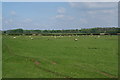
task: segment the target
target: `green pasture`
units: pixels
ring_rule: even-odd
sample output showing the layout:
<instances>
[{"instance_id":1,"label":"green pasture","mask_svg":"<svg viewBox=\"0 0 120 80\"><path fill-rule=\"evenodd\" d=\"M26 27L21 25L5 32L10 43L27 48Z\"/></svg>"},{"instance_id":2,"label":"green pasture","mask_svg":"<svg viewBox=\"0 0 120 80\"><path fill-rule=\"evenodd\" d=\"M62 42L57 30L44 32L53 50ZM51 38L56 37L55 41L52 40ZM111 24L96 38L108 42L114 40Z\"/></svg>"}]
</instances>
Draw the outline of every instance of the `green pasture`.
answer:
<instances>
[{"instance_id":1,"label":"green pasture","mask_svg":"<svg viewBox=\"0 0 120 80\"><path fill-rule=\"evenodd\" d=\"M58 37L52 36L3 36L3 41L2 46L3 54L2 52L3 58L3 71L2 76L5 78L113 78L118 77L118 37L116 36L109 36L111 35L103 36L91 36L87 35L89 36L56 36ZM77 39L76 41L73 39Z\"/></svg>"}]
</instances>

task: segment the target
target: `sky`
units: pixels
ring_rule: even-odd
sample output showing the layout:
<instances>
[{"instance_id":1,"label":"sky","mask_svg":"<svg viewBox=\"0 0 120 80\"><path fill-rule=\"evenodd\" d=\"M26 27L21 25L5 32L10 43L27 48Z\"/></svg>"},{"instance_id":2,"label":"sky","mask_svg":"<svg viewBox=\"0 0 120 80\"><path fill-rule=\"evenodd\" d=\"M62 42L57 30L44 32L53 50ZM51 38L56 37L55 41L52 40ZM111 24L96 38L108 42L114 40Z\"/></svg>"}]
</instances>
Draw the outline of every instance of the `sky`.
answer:
<instances>
[{"instance_id":1,"label":"sky","mask_svg":"<svg viewBox=\"0 0 120 80\"><path fill-rule=\"evenodd\" d=\"M44 30L69 29L79 29L84 28L103 27L118 27L118 3L116 2L3 2L2 5L2 29L5 30L22 28L23 29L31 29L35 30L37 29Z\"/></svg>"}]
</instances>

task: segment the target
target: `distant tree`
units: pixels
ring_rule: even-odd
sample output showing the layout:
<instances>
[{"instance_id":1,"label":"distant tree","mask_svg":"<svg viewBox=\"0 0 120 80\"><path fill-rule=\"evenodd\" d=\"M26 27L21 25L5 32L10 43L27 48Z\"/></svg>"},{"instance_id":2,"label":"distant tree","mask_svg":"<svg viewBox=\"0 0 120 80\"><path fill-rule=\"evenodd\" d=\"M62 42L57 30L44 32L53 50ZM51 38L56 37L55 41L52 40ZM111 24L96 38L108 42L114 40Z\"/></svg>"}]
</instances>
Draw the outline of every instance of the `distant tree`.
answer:
<instances>
[{"instance_id":1,"label":"distant tree","mask_svg":"<svg viewBox=\"0 0 120 80\"><path fill-rule=\"evenodd\" d=\"M64 30L27 30L19 29L15 29L11 30L3 31L4 34L34 34L47 33L120 33L120 28L116 27L118 28L114 27L102 28L98 27L96 28L82 29L78 30L80 29L76 29Z\"/></svg>"}]
</instances>

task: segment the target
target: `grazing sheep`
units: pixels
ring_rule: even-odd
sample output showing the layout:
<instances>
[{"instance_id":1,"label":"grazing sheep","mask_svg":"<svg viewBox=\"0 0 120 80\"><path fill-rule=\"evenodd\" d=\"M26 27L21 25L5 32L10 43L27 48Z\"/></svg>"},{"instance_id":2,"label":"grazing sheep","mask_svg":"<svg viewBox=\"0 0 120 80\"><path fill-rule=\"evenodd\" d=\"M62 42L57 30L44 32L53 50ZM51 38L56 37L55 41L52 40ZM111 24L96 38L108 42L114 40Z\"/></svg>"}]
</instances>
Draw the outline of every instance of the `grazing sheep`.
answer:
<instances>
[{"instance_id":1,"label":"grazing sheep","mask_svg":"<svg viewBox=\"0 0 120 80\"><path fill-rule=\"evenodd\" d=\"M33 40L33 38L30 39Z\"/></svg>"},{"instance_id":2,"label":"grazing sheep","mask_svg":"<svg viewBox=\"0 0 120 80\"><path fill-rule=\"evenodd\" d=\"M97 37L100 38L100 36Z\"/></svg>"},{"instance_id":3,"label":"grazing sheep","mask_svg":"<svg viewBox=\"0 0 120 80\"><path fill-rule=\"evenodd\" d=\"M79 39L74 39L76 41Z\"/></svg>"},{"instance_id":4,"label":"grazing sheep","mask_svg":"<svg viewBox=\"0 0 120 80\"><path fill-rule=\"evenodd\" d=\"M71 37L70 34L69 37Z\"/></svg>"},{"instance_id":5,"label":"grazing sheep","mask_svg":"<svg viewBox=\"0 0 120 80\"><path fill-rule=\"evenodd\" d=\"M17 37L12 37L15 39Z\"/></svg>"}]
</instances>

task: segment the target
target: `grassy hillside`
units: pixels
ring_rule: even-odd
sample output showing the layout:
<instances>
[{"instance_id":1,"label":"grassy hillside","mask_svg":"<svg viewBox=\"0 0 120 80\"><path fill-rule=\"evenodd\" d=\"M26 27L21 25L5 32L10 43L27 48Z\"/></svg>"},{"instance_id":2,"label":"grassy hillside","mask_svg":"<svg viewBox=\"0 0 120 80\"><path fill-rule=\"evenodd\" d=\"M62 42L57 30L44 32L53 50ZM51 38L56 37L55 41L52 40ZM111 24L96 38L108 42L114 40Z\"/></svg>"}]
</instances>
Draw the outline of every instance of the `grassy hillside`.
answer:
<instances>
[{"instance_id":1,"label":"grassy hillside","mask_svg":"<svg viewBox=\"0 0 120 80\"><path fill-rule=\"evenodd\" d=\"M108 78L117 77L118 69L118 45L117 47L118 41L118 37L116 36L78 36L67 36L61 37L45 36L47 37L41 36L16 36L15 40L12 36L3 36L3 77L6 78ZM73 40L75 39L79 39L77 41ZM32 37L33 39L30 38Z\"/></svg>"}]
</instances>

